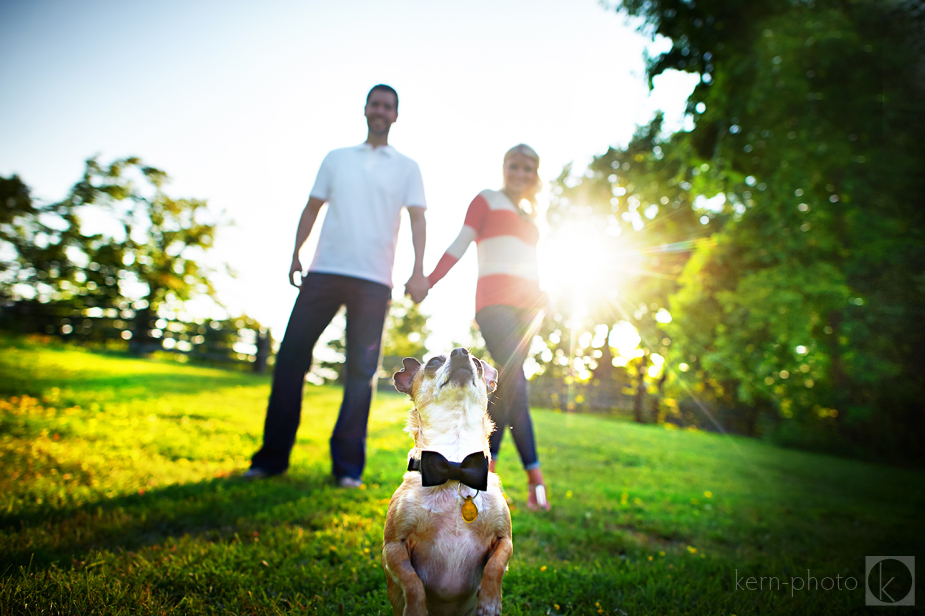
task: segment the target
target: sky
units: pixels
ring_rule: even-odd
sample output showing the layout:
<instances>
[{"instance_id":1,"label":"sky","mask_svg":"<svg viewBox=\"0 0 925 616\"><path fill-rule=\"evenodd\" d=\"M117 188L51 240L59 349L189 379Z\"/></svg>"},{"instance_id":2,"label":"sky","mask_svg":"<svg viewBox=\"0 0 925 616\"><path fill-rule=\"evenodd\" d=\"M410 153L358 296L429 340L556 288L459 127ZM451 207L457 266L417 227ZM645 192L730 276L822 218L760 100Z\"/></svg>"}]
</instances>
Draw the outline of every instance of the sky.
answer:
<instances>
[{"instance_id":1,"label":"sky","mask_svg":"<svg viewBox=\"0 0 925 616\"><path fill-rule=\"evenodd\" d=\"M665 112L669 130L683 127L686 101L697 79L692 75L669 72L659 77L651 93L644 77L644 54L666 49L666 41L643 36L621 15L593 0L475 0L465 3L401 0L391 2L167 1L140 3L106 1L6 0L0 8L0 175L18 174L40 201L58 201L81 176L86 158L97 155L102 163L133 155L171 175L170 196L207 199L214 213L234 222L219 233L208 259L215 265L228 263L237 276L216 275L218 298L232 314L245 313L271 328L277 340L282 336L297 291L287 283L296 227L322 158L330 150L360 143L367 137L363 108L368 89L379 82L393 86L400 95L399 117L390 134L390 144L420 164L428 203L425 269L428 274L459 231L469 201L484 188L501 188L502 155L516 143L529 143L541 156L540 175L547 185L570 162L579 173L595 155L628 142L637 124L646 124L658 108ZM466 342L473 318L477 268L474 246L421 305L431 327L430 350L441 351L455 341ZM394 270L395 296L399 295L414 263L407 217L403 218ZM319 224L302 251L304 264L310 263ZM192 309L208 312L202 301Z\"/></svg>"}]
</instances>

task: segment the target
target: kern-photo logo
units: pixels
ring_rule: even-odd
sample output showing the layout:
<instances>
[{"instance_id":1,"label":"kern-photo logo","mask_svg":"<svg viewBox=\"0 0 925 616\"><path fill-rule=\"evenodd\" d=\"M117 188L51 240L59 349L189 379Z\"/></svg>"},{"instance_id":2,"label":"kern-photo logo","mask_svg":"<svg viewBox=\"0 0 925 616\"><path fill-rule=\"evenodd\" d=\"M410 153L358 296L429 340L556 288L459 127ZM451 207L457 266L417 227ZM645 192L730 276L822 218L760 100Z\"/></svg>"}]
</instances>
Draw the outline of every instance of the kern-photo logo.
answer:
<instances>
[{"instance_id":1,"label":"kern-photo logo","mask_svg":"<svg viewBox=\"0 0 925 616\"><path fill-rule=\"evenodd\" d=\"M870 606L914 606L915 576L914 556L866 556L866 588L865 605Z\"/></svg>"}]
</instances>

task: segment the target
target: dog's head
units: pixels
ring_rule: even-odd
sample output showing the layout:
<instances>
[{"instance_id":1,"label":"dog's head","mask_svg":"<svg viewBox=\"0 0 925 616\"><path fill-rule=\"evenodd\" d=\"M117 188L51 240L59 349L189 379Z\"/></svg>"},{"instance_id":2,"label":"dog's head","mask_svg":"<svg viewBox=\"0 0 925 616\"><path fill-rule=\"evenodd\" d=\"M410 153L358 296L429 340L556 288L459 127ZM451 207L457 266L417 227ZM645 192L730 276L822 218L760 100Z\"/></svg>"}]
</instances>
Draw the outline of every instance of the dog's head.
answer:
<instances>
[{"instance_id":1,"label":"dog's head","mask_svg":"<svg viewBox=\"0 0 925 616\"><path fill-rule=\"evenodd\" d=\"M484 405L487 405L487 396L497 388L498 372L486 362L472 356L467 349L460 347L455 349L448 355L439 355L432 357L424 364L413 358L404 358L403 369L392 376L396 389L411 396L417 406L435 403L458 401L462 398L484 399Z\"/></svg>"},{"instance_id":2,"label":"dog's head","mask_svg":"<svg viewBox=\"0 0 925 616\"><path fill-rule=\"evenodd\" d=\"M420 457L422 449L439 446L450 452L453 447L461 447L464 454L483 449L488 458L488 439L495 427L488 415L488 395L498 387L498 371L462 348L455 348L450 354L432 357L424 364L408 356L402 361L403 369L392 376L396 389L411 396L414 406L408 414L408 424L405 430L414 440L414 448L411 452L412 457Z\"/></svg>"}]
</instances>

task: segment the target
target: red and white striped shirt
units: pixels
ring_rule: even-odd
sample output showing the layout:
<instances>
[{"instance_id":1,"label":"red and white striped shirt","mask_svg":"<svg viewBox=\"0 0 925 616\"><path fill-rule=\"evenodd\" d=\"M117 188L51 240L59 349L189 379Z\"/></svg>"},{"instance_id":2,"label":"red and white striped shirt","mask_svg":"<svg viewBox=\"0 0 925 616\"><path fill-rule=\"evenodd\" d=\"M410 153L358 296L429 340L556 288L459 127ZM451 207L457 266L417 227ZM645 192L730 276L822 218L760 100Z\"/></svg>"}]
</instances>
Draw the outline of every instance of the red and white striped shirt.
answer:
<instances>
[{"instance_id":1,"label":"red and white striped shirt","mask_svg":"<svg viewBox=\"0 0 925 616\"><path fill-rule=\"evenodd\" d=\"M432 287L446 274L464 254L472 240L477 243L479 274L476 295L476 311L491 305L504 305L522 308L539 308L544 305L545 297L539 286L536 248L540 233L535 224L520 214L519 210L502 191L484 190L476 197L469 206L461 232L442 257L428 279Z\"/></svg>"}]
</instances>

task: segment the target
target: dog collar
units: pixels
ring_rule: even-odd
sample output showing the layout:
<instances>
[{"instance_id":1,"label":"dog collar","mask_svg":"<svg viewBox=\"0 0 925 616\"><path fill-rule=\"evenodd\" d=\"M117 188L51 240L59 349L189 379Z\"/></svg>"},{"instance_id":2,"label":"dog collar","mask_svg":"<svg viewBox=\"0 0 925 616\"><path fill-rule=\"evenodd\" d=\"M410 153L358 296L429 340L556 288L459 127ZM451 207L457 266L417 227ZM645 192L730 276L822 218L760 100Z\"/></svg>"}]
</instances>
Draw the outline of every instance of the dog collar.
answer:
<instances>
[{"instance_id":1,"label":"dog collar","mask_svg":"<svg viewBox=\"0 0 925 616\"><path fill-rule=\"evenodd\" d=\"M466 456L461 463L448 461L441 453L434 451L423 451L420 459L409 458L408 470L422 472L422 486L427 487L441 485L451 480L455 480L475 490L487 491L488 467L488 461L483 452L475 452Z\"/></svg>"}]
</instances>

